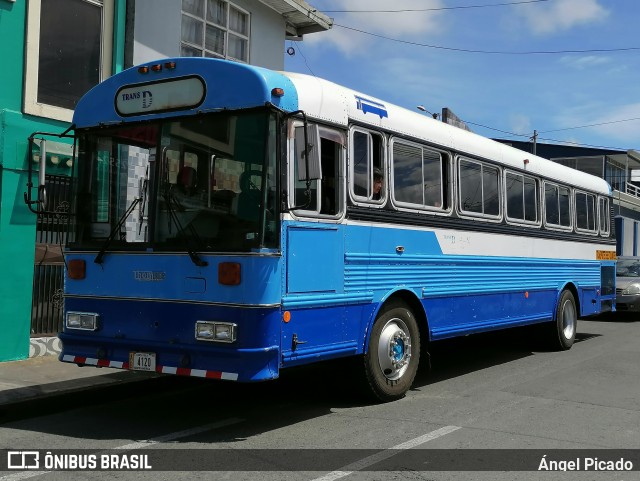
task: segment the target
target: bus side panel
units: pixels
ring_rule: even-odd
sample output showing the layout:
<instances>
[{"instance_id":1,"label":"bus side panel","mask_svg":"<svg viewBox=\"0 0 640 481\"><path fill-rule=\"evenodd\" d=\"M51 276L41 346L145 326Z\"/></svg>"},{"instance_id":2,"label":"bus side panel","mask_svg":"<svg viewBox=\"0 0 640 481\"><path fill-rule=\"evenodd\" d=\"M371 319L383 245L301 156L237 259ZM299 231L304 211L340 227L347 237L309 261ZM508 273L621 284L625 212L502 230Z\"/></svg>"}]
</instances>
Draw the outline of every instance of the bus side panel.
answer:
<instances>
[{"instance_id":1,"label":"bus side panel","mask_svg":"<svg viewBox=\"0 0 640 481\"><path fill-rule=\"evenodd\" d=\"M283 249L286 253L286 273L283 289L286 293L283 297L283 309L289 313L282 326L282 348L284 365L291 365L353 354L356 348L355 340L348 337L345 326L347 318L345 305L353 302L344 294L344 226L336 224L301 222L285 222L283 230Z\"/></svg>"}]
</instances>

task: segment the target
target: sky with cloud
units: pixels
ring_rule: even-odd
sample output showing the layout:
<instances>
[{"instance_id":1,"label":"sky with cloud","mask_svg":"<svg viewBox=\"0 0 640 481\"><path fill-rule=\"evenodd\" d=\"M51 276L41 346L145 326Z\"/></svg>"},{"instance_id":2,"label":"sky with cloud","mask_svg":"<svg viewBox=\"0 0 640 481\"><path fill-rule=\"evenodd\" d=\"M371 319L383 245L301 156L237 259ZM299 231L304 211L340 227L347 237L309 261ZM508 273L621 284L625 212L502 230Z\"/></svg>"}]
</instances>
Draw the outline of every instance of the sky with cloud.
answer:
<instances>
[{"instance_id":1,"label":"sky with cloud","mask_svg":"<svg viewBox=\"0 0 640 481\"><path fill-rule=\"evenodd\" d=\"M572 142L587 146L598 146L623 150L640 148L640 38L637 34L640 15L640 0L307 0L309 4L333 18L335 26L329 31L304 36L304 42L286 42L295 49L295 55L285 55L285 69L317 76L413 110L420 104L433 113L447 107L468 123L473 131L485 136L526 141L537 129L540 142Z\"/></svg>"}]
</instances>

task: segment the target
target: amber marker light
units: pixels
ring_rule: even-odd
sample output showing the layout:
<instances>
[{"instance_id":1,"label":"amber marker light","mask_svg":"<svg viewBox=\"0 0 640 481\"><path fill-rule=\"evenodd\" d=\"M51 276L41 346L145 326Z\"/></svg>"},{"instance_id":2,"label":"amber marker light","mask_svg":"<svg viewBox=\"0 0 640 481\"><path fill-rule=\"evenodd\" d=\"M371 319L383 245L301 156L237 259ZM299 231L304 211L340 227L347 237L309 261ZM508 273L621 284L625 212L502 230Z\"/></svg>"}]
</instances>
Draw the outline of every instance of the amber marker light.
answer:
<instances>
[{"instance_id":1,"label":"amber marker light","mask_svg":"<svg viewBox=\"0 0 640 481\"><path fill-rule=\"evenodd\" d=\"M158 72L162 71L163 67L162 64L155 64L151 66L151 70L154 72Z\"/></svg>"},{"instance_id":2,"label":"amber marker light","mask_svg":"<svg viewBox=\"0 0 640 481\"><path fill-rule=\"evenodd\" d=\"M240 263L230 262L221 262L218 266L218 282L223 285L233 286L235 285L239 285L241 281L241 267Z\"/></svg>"},{"instance_id":3,"label":"amber marker light","mask_svg":"<svg viewBox=\"0 0 640 481\"><path fill-rule=\"evenodd\" d=\"M67 271L69 279L79 280L85 279L86 275L86 264L85 260L79 259L73 259L68 261L67 266Z\"/></svg>"},{"instance_id":4,"label":"amber marker light","mask_svg":"<svg viewBox=\"0 0 640 481\"><path fill-rule=\"evenodd\" d=\"M291 319L291 315L290 311L285 311L283 314L283 320L285 323L289 323Z\"/></svg>"},{"instance_id":5,"label":"amber marker light","mask_svg":"<svg viewBox=\"0 0 640 481\"><path fill-rule=\"evenodd\" d=\"M172 62L174 61L170 62L166 62L164 65L165 68L168 69L172 70L176 68L176 62Z\"/></svg>"},{"instance_id":6,"label":"amber marker light","mask_svg":"<svg viewBox=\"0 0 640 481\"><path fill-rule=\"evenodd\" d=\"M142 74L147 74L149 71L149 67L147 66L143 66L138 68L138 72Z\"/></svg>"},{"instance_id":7,"label":"amber marker light","mask_svg":"<svg viewBox=\"0 0 640 481\"><path fill-rule=\"evenodd\" d=\"M283 97L284 95L284 89L280 88L273 88L271 92L272 96L277 97Z\"/></svg>"},{"instance_id":8,"label":"amber marker light","mask_svg":"<svg viewBox=\"0 0 640 481\"><path fill-rule=\"evenodd\" d=\"M529 297L529 293L527 292L525 292L525 298L528 299Z\"/></svg>"}]
</instances>

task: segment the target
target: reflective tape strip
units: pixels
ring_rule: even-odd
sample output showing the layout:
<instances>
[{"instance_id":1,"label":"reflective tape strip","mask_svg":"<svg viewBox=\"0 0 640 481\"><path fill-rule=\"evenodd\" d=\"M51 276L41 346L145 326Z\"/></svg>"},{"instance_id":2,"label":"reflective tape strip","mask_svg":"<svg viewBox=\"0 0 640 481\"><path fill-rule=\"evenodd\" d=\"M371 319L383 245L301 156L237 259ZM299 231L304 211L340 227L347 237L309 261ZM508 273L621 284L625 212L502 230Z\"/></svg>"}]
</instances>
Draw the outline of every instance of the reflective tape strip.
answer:
<instances>
[{"instance_id":1,"label":"reflective tape strip","mask_svg":"<svg viewBox=\"0 0 640 481\"><path fill-rule=\"evenodd\" d=\"M171 366L157 366L155 371L159 373L213 379L220 379L224 380L237 381L238 377L238 373L232 373L213 371L175 367ZM102 359L97 359L78 356L64 355L61 360L66 362L96 366L101 367L106 367L124 369L129 369L129 362L113 361Z\"/></svg>"}]
</instances>

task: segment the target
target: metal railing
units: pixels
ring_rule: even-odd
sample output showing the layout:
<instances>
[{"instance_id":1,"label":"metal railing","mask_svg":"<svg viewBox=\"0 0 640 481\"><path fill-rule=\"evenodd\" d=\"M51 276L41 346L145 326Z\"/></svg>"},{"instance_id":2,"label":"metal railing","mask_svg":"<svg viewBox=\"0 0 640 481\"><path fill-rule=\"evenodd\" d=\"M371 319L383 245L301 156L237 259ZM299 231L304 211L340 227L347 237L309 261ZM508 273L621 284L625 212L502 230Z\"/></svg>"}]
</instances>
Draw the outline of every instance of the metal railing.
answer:
<instances>
[{"instance_id":1,"label":"metal railing","mask_svg":"<svg viewBox=\"0 0 640 481\"><path fill-rule=\"evenodd\" d=\"M65 176L46 175L46 185L48 196L48 207L47 212L38 214L36 226L36 255L35 259L32 304L31 337L50 335L54 335L62 329L63 315L63 298L64 260L62 254L62 248L67 238L69 230L70 178Z\"/></svg>"},{"instance_id":2,"label":"metal railing","mask_svg":"<svg viewBox=\"0 0 640 481\"><path fill-rule=\"evenodd\" d=\"M640 197L640 188L637 186L628 182L626 184L626 193L633 196L638 197Z\"/></svg>"}]
</instances>

